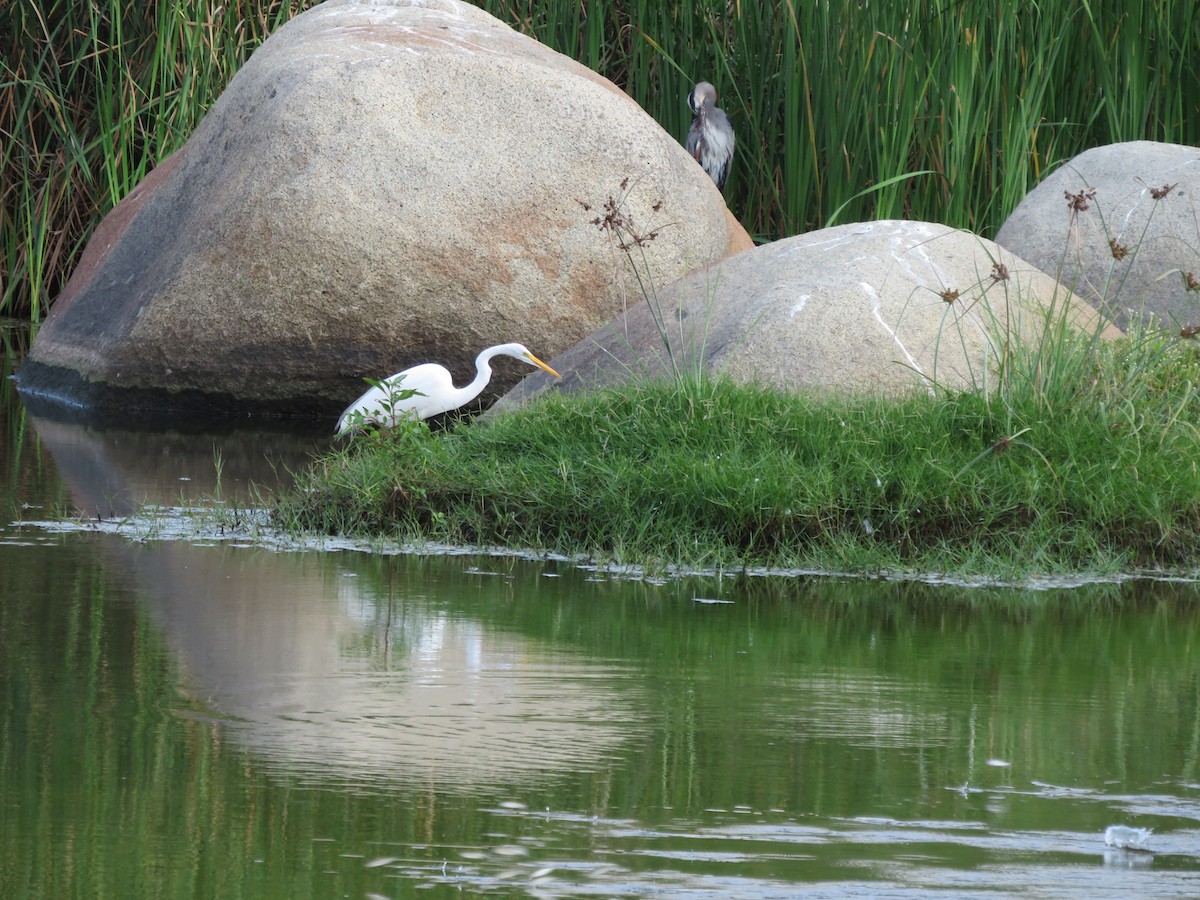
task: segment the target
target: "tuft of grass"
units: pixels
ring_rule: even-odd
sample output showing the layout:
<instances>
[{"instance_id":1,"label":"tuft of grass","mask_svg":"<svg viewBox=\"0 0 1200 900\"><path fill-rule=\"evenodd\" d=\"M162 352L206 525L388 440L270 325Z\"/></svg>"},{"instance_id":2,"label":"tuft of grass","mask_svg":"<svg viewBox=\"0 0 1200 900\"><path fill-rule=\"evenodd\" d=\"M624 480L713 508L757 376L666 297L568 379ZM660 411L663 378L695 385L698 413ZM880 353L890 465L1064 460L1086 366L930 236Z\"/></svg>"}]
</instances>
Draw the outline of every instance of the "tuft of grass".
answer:
<instances>
[{"instance_id":1,"label":"tuft of grass","mask_svg":"<svg viewBox=\"0 0 1200 900\"><path fill-rule=\"evenodd\" d=\"M1072 371L1069 402L1049 406L1033 381L1018 379L999 397L970 392L917 393L898 399L813 397L697 376L547 400L494 421L437 435L351 446L320 459L275 509L276 523L288 528L340 533L388 533L401 538L538 549L641 564L699 566L772 565L840 570L1035 571L1050 573L1196 565L1200 543L1200 396L1200 354L1193 344L1146 336L1092 348L1088 365ZM1126 385L1130 369L1141 372L1133 394Z\"/></svg>"}]
</instances>

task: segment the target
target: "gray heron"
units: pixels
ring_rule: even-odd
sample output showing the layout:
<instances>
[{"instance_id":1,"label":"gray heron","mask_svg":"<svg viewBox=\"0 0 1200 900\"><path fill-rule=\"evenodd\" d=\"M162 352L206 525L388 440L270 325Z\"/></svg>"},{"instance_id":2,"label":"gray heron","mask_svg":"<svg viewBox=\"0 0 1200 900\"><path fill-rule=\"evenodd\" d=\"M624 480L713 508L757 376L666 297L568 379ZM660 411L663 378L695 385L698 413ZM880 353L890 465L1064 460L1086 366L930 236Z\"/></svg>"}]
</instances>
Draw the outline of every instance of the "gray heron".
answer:
<instances>
[{"instance_id":1,"label":"gray heron","mask_svg":"<svg viewBox=\"0 0 1200 900\"><path fill-rule=\"evenodd\" d=\"M685 141L685 148L698 161L720 190L724 188L735 147L735 138L730 121L725 112L716 106L717 92L713 85L707 82L699 82L688 95L688 104L694 116Z\"/></svg>"}]
</instances>

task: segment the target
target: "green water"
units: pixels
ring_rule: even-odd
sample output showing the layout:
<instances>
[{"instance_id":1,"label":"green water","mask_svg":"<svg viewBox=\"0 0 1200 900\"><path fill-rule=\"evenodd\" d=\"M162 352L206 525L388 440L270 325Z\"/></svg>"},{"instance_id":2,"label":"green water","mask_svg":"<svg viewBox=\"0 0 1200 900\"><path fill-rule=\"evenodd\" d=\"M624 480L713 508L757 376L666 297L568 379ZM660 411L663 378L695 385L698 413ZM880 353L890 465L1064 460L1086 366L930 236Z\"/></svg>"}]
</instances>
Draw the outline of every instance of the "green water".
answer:
<instances>
[{"instance_id":1,"label":"green water","mask_svg":"<svg viewBox=\"0 0 1200 900\"><path fill-rule=\"evenodd\" d=\"M649 583L559 562L459 555L423 556L341 549L276 550L221 534L163 541L121 522L141 499L186 503L212 492L217 458L227 492L302 460L308 444L282 435L136 434L35 420L6 396L0 472L0 897L319 898L504 896L509 897L1186 897L1200 893L1200 591L1192 583L1144 582L1026 591L838 579L727 577ZM1113 823L1154 829L1143 852L1106 848L1102 831Z\"/></svg>"}]
</instances>

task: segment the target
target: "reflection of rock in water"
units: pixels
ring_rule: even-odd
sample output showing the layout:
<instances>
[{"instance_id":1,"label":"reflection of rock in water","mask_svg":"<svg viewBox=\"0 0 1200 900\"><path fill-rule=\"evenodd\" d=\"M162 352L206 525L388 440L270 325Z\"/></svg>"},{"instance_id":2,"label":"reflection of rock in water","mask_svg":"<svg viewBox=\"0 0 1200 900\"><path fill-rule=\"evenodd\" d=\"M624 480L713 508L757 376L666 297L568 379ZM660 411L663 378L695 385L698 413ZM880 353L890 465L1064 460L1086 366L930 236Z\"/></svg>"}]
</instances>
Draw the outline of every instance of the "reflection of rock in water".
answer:
<instances>
[{"instance_id":1,"label":"reflection of rock in water","mask_svg":"<svg viewBox=\"0 0 1200 900\"><path fill-rule=\"evenodd\" d=\"M185 674L185 688L217 714L228 719L227 734L281 771L322 780L434 784L441 789L544 779L558 773L595 769L629 737L644 715L631 681L619 675L606 679L591 660L535 643L515 634L493 632L480 622L444 610L454 604L426 598L429 581L408 589L399 573L397 594L380 602L364 592L345 566L360 557L329 554L282 554L247 548L197 547L176 542L126 549L155 614L161 619ZM447 571L436 583L449 594L459 589Z\"/></svg>"},{"instance_id":2,"label":"reflection of rock in water","mask_svg":"<svg viewBox=\"0 0 1200 900\"><path fill-rule=\"evenodd\" d=\"M488 634L479 623L439 616L421 624L424 631L399 669L385 672L351 664L319 685L309 681L285 703L262 703L251 709L240 709L231 730L236 738L284 769L358 780L364 778L437 785L443 789L533 781L581 770L592 770L627 738L638 714L628 698L613 695L611 686L597 680L589 666L508 635Z\"/></svg>"},{"instance_id":3,"label":"reflection of rock in water","mask_svg":"<svg viewBox=\"0 0 1200 900\"><path fill-rule=\"evenodd\" d=\"M610 755L642 716L629 679L600 679L590 662L446 612L443 597L432 611L425 582L377 604L343 571L348 557L195 546L178 541L133 546L116 537L109 543L115 566L135 580L151 614L161 622L185 679L185 690L229 722L225 727L241 742L282 769L328 778L416 781L450 787L482 782L500 784L595 766ZM123 517L142 502L178 503L182 476L192 497L213 493L216 453L222 457L223 492L299 467L315 442L258 432L194 435L97 429L78 424L32 419L82 514ZM457 589L450 578L438 582L438 591Z\"/></svg>"},{"instance_id":4,"label":"reflection of rock in water","mask_svg":"<svg viewBox=\"0 0 1200 900\"><path fill-rule=\"evenodd\" d=\"M938 708L916 713L900 679L867 672L857 673L844 669L837 671L815 671L804 678L782 681L763 712L764 716L778 723L781 732L802 735L807 739L832 739L848 741L853 746L877 748L905 748L919 746L941 746L950 740L946 714Z\"/></svg>"},{"instance_id":5,"label":"reflection of rock in water","mask_svg":"<svg viewBox=\"0 0 1200 900\"><path fill-rule=\"evenodd\" d=\"M292 430L174 430L162 432L116 428L103 428L31 415L29 421L51 456L69 490L72 501L82 516L107 518L128 516L142 504L178 505L183 497L198 498L213 495L218 489L227 497L244 497L251 482L270 488L287 481L328 438L304 437L294 422Z\"/></svg>"}]
</instances>

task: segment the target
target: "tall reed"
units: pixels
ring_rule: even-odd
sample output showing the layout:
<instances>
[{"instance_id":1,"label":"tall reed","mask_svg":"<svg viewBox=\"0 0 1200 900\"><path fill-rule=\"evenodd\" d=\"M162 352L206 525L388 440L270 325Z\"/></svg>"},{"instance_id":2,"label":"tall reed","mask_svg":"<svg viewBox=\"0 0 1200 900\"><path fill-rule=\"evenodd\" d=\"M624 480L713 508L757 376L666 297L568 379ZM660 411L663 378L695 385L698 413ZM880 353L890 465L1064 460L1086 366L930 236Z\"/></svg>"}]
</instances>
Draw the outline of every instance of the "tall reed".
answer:
<instances>
[{"instance_id":1,"label":"tall reed","mask_svg":"<svg viewBox=\"0 0 1200 900\"><path fill-rule=\"evenodd\" d=\"M183 144L236 71L269 32L313 0L234 0L221 4L204 0L159 0L143 3L122 3L117 0L24 0L0 5L0 131L5 138L0 148L0 313L40 318L65 282L94 226L154 165Z\"/></svg>"},{"instance_id":2,"label":"tall reed","mask_svg":"<svg viewBox=\"0 0 1200 900\"><path fill-rule=\"evenodd\" d=\"M479 0L480 7L614 80L674 135L683 136L690 117L684 100L694 80L714 82L738 133L738 152L726 194L731 207L757 239L770 240L840 221L901 216L933 220L991 235L1019 200L1049 170L1090 146L1140 138L1200 145L1200 39L1194 0L1047 0L1039 4L837 0L779 0L757 3L696 0ZM268 33L313 0L154 0L134 5L105 0L23 0L0 4L0 134L0 251L4 257L0 312L39 318L61 287L94 224L158 161L180 146L235 71Z\"/></svg>"}]
</instances>

